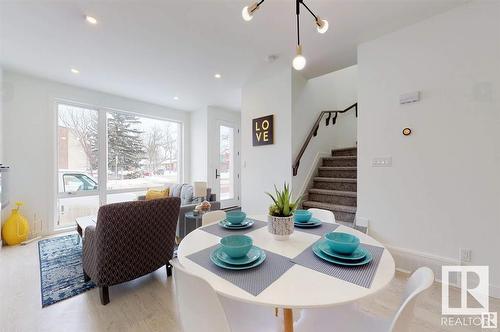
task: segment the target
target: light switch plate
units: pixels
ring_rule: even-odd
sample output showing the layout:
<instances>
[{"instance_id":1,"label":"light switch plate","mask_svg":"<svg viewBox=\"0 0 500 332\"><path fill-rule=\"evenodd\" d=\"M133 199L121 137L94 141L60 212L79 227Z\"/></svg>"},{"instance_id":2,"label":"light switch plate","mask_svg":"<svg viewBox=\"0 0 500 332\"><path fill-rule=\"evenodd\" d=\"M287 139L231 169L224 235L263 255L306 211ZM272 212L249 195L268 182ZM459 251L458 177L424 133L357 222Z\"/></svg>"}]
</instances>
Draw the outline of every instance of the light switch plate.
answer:
<instances>
[{"instance_id":1,"label":"light switch plate","mask_svg":"<svg viewBox=\"0 0 500 332\"><path fill-rule=\"evenodd\" d=\"M392 167L392 157L376 157L372 159L372 167Z\"/></svg>"}]
</instances>

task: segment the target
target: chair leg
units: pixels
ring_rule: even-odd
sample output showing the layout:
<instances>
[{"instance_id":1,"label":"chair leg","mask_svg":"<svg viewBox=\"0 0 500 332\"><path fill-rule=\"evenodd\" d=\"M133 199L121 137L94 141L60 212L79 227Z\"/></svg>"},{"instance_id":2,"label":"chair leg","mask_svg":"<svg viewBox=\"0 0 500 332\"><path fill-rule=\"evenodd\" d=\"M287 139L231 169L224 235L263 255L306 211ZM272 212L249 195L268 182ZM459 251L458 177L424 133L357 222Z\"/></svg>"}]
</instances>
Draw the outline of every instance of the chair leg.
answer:
<instances>
[{"instance_id":1,"label":"chair leg","mask_svg":"<svg viewBox=\"0 0 500 332\"><path fill-rule=\"evenodd\" d=\"M84 270L83 272L84 278L84 282L89 282L91 279L85 272Z\"/></svg>"},{"instance_id":2,"label":"chair leg","mask_svg":"<svg viewBox=\"0 0 500 332\"><path fill-rule=\"evenodd\" d=\"M169 264L167 264L166 267L167 277L170 277L172 274L172 266Z\"/></svg>"},{"instance_id":3,"label":"chair leg","mask_svg":"<svg viewBox=\"0 0 500 332\"><path fill-rule=\"evenodd\" d=\"M102 286L100 287L99 288L99 292L100 296L101 304L104 305L108 304L110 302L109 297L109 290L108 286Z\"/></svg>"}]
</instances>

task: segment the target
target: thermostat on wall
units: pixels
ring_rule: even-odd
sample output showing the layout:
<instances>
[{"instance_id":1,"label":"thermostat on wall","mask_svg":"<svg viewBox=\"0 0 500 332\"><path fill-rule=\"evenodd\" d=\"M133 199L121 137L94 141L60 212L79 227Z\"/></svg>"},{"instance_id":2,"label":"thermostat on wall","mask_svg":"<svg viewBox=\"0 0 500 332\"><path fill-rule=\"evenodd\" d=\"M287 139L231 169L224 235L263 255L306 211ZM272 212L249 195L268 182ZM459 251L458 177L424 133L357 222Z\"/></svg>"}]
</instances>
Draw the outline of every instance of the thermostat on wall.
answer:
<instances>
[{"instance_id":1,"label":"thermostat on wall","mask_svg":"<svg viewBox=\"0 0 500 332\"><path fill-rule=\"evenodd\" d=\"M417 91L413 92L407 93L400 95L400 104L405 104L412 103L420 101L420 91Z\"/></svg>"}]
</instances>

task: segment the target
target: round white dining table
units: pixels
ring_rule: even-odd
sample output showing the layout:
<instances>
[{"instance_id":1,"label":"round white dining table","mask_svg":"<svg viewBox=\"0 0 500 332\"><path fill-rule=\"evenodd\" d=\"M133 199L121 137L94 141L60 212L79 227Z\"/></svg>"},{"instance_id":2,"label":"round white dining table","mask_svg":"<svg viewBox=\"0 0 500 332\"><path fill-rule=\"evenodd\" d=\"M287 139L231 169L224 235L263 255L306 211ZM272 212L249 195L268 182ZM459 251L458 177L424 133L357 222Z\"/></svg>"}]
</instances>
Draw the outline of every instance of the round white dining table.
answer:
<instances>
[{"instance_id":1,"label":"round white dining table","mask_svg":"<svg viewBox=\"0 0 500 332\"><path fill-rule=\"evenodd\" d=\"M329 307L354 301L374 294L388 285L395 275L395 262L388 249L384 249L370 287L366 288L322 273L298 264L295 264L259 294L255 296L199 265L188 258L189 255L218 244L221 238L198 228L186 236L181 242L178 249L178 259L184 268L207 281L217 293L223 296L240 301L254 304L270 306L284 309L285 332L293 331L293 318L292 309L314 308ZM296 228L294 232L287 241L276 241L265 226L245 233L252 238L255 245L263 249L292 259L318 240L320 236L301 231ZM341 225L334 231L350 233L359 237L361 243L382 247L385 247L370 236L349 227ZM267 222L267 216L249 216L251 218Z\"/></svg>"}]
</instances>

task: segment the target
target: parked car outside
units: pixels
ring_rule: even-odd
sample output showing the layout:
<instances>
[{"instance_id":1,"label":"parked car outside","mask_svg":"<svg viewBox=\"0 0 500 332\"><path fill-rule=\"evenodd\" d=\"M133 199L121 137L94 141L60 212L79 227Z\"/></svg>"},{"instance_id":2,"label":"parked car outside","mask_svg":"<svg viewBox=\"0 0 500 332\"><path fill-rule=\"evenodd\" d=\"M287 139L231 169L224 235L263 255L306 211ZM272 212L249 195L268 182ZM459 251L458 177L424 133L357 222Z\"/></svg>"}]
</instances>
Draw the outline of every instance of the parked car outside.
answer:
<instances>
[{"instance_id":1,"label":"parked car outside","mask_svg":"<svg viewBox=\"0 0 500 332\"><path fill-rule=\"evenodd\" d=\"M60 170L58 173L58 187L60 195L58 202L59 217L58 226L73 226L75 222L75 218L90 215L96 215L99 207L98 181L91 175L85 171L75 170ZM133 192L110 193L106 195L106 204L121 202L132 201L137 199L138 195L144 194L144 190L139 189Z\"/></svg>"},{"instance_id":2,"label":"parked car outside","mask_svg":"<svg viewBox=\"0 0 500 332\"><path fill-rule=\"evenodd\" d=\"M60 193L64 192L68 193L69 192L96 190L98 189L98 185L97 181L90 175L88 173L76 170L60 170L58 173L58 184Z\"/></svg>"}]
</instances>

